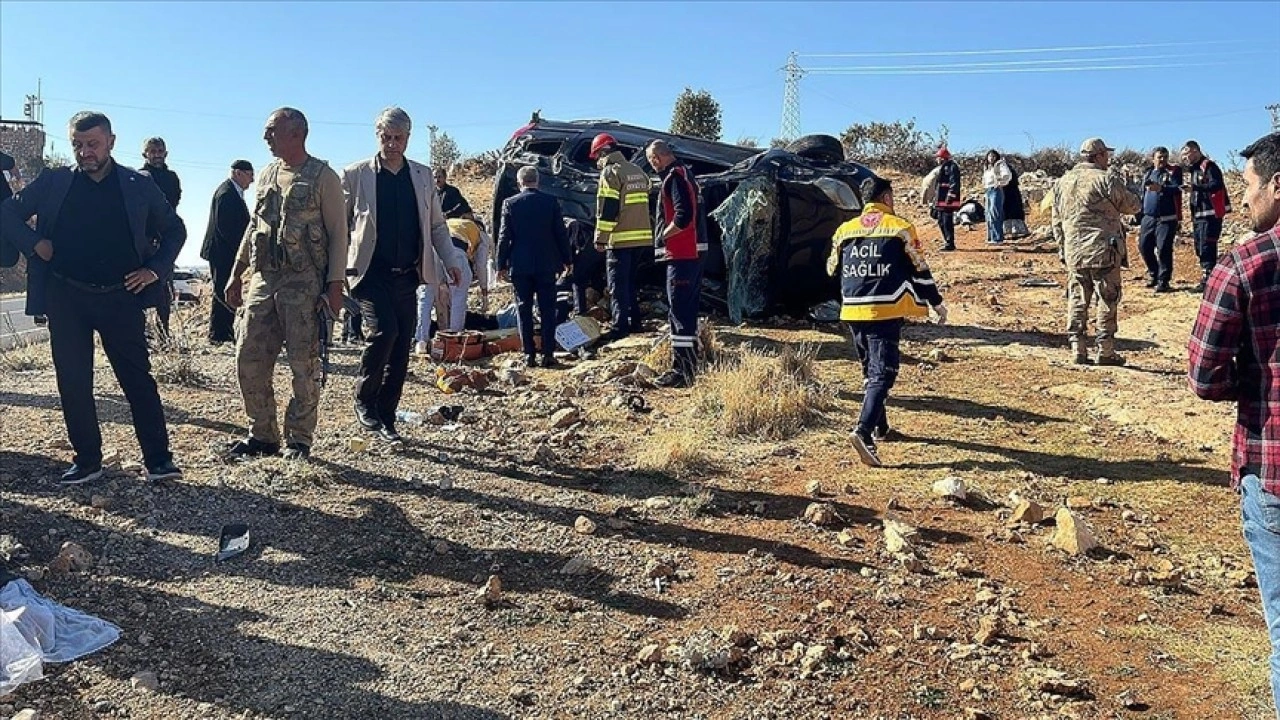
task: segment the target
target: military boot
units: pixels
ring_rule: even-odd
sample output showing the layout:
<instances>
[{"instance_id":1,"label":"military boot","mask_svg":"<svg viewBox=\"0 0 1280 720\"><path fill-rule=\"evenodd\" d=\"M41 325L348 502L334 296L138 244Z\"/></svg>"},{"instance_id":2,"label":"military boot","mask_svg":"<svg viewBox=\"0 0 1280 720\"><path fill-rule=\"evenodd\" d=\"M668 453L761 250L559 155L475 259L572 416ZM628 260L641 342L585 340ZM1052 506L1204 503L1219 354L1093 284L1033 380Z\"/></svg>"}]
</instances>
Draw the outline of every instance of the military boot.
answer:
<instances>
[{"instance_id":1,"label":"military boot","mask_svg":"<svg viewBox=\"0 0 1280 720\"><path fill-rule=\"evenodd\" d=\"M1074 358L1073 363L1080 365L1086 365L1090 363L1088 354L1083 344L1075 340L1071 340L1071 348Z\"/></svg>"},{"instance_id":2,"label":"military boot","mask_svg":"<svg viewBox=\"0 0 1280 720\"><path fill-rule=\"evenodd\" d=\"M1125 359L1115 351L1114 345L1114 341L1105 341L1099 343L1096 365L1101 366L1112 366L1117 367L1125 365Z\"/></svg>"}]
</instances>

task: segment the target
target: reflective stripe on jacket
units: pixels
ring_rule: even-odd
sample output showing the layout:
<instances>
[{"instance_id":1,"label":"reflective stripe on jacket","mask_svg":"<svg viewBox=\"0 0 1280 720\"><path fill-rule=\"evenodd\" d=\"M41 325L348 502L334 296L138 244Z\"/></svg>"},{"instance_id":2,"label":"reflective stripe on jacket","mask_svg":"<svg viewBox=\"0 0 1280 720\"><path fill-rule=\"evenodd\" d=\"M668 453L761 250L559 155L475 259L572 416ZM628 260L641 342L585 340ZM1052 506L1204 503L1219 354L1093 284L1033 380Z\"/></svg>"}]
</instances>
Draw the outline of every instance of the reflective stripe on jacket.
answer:
<instances>
[{"instance_id":1,"label":"reflective stripe on jacket","mask_svg":"<svg viewBox=\"0 0 1280 720\"><path fill-rule=\"evenodd\" d=\"M626 161L620 152L614 151L607 156L600 173L597 192L596 227L596 244L606 244L610 249L651 246L654 240L649 211L649 176L632 163Z\"/></svg>"},{"instance_id":2,"label":"reflective stripe on jacket","mask_svg":"<svg viewBox=\"0 0 1280 720\"><path fill-rule=\"evenodd\" d=\"M940 305L943 301L924 257L922 246L911 222L893 214L887 206L877 203L868 203L860 216L842 224L835 232L827 269L830 274L840 273L842 302L841 321L869 321L928 316L928 307Z\"/></svg>"}]
</instances>

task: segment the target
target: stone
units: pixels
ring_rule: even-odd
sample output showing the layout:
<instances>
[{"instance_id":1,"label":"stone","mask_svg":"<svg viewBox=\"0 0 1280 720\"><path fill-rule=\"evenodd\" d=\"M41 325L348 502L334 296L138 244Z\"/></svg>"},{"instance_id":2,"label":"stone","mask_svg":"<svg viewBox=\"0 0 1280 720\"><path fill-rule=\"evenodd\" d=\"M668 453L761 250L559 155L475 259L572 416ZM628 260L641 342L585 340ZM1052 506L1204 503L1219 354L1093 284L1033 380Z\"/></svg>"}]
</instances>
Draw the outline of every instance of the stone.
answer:
<instances>
[{"instance_id":1,"label":"stone","mask_svg":"<svg viewBox=\"0 0 1280 720\"><path fill-rule=\"evenodd\" d=\"M816 608L819 613L826 614L831 614L835 612L836 608L836 604L831 600L824 600L818 604Z\"/></svg>"},{"instance_id":2,"label":"stone","mask_svg":"<svg viewBox=\"0 0 1280 720\"><path fill-rule=\"evenodd\" d=\"M655 579L668 578L676 575L674 570L669 564L656 560L650 561L646 568L645 575L647 579Z\"/></svg>"},{"instance_id":3,"label":"stone","mask_svg":"<svg viewBox=\"0 0 1280 720\"><path fill-rule=\"evenodd\" d=\"M596 523L586 516L579 516L576 520L574 526L576 533L583 535L590 535L595 533L597 529Z\"/></svg>"},{"instance_id":4,"label":"stone","mask_svg":"<svg viewBox=\"0 0 1280 720\"><path fill-rule=\"evenodd\" d=\"M61 547L60 552L48 566L49 571L56 575L87 571L93 567L93 557L89 552L79 545L73 542L65 542Z\"/></svg>"},{"instance_id":5,"label":"stone","mask_svg":"<svg viewBox=\"0 0 1280 720\"><path fill-rule=\"evenodd\" d=\"M17 713L12 716L11 720L40 720L42 716L40 712L35 709L27 708L17 712Z\"/></svg>"},{"instance_id":6,"label":"stone","mask_svg":"<svg viewBox=\"0 0 1280 720\"><path fill-rule=\"evenodd\" d=\"M590 574L593 570L590 560L585 555L578 555L571 558L559 571L560 574L572 576Z\"/></svg>"},{"instance_id":7,"label":"stone","mask_svg":"<svg viewBox=\"0 0 1280 720\"><path fill-rule=\"evenodd\" d=\"M979 627L973 638L974 642L979 645L988 646L994 645L1001 632L1000 622L998 617L992 616L985 616L979 622Z\"/></svg>"},{"instance_id":8,"label":"stone","mask_svg":"<svg viewBox=\"0 0 1280 720\"><path fill-rule=\"evenodd\" d=\"M822 503L811 503L806 509L804 513L804 520L818 526L824 526L832 524L836 521L837 516L833 508L830 504Z\"/></svg>"},{"instance_id":9,"label":"stone","mask_svg":"<svg viewBox=\"0 0 1280 720\"><path fill-rule=\"evenodd\" d=\"M1147 534L1139 532L1133 534L1131 541L1134 548L1139 550L1148 551L1154 550L1156 546L1155 541Z\"/></svg>"},{"instance_id":10,"label":"stone","mask_svg":"<svg viewBox=\"0 0 1280 720\"><path fill-rule=\"evenodd\" d=\"M486 607L495 605L502 601L502 584L499 575L490 575L487 580L484 586L478 590L477 597Z\"/></svg>"},{"instance_id":11,"label":"stone","mask_svg":"<svg viewBox=\"0 0 1280 720\"><path fill-rule=\"evenodd\" d=\"M721 636L723 641L733 646L741 648L750 647L754 642L754 638L748 633L732 625L722 629Z\"/></svg>"},{"instance_id":12,"label":"stone","mask_svg":"<svg viewBox=\"0 0 1280 720\"><path fill-rule=\"evenodd\" d=\"M1024 499L1019 502L1012 515L1010 521L1014 523L1020 523L1037 524L1043 522L1045 518L1045 508L1037 503Z\"/></svg>"},{"instance_id":13,"label":"stone","mask_svg":"<svg viewBox=\"0 0 1280 720\"><path fill-rule=\"evenodd\" d=\"M964 720L994 720L994 716L982 710L973 708L965 708L964 713Z\"/></svg>"},{"instance_id":14,"label":"stone","mask_svg":"<svg viewBox=\"0 0 1280 720\"><path fill-rule=\"evenodd\" d=\"M837 542L843 547L850 547L859 544L858 538L847 530L842 530L837 537Z\"/></svg>"},{"instance_id":15,"label":"stone","mask_svg":"<svg viewBox=\"0 0 1280 720\"><path fill-rule=\"evenodd\" d=\"M438 479L436 484L438 489L444 491L452 490L454 484L453 479L447 475Z\"/></svg>"},{"instance_id":16,"label":"stone","mask_svg":"<svg viewBox=\"0 0 1280 720\"><path fill-rule=\"evenodd\" d=\"M790 631L782 630L784 631L768 632L762 633L759 639L761 647L768 649L782 649L791 647L797 640L796 634Z\"/></svg>"},{"instance_id":17,"label":"stone","mask_svg":"<svg viewBox=\"0 0 1280 720\"><path fill-rule=\"evenodd\" d=\"M1082 555L1097 547L1098 543L1086 525L1067 508L1060 508L1055 516L1056 530L1051 541L1054 546L1073 555Z\"/></svg>"},{"instance_id":18,"label":"stone","mask_svg":"<svg viewBox=\"0 0 1280 720\"><path fill-rule=\"evenodd\" d=\"M558 410L552 414L550 421L553 429L567 429L581 420L581 415L578 409L573 407L568 407Z\"/></svg>"},{"instance_id":19,"label":"stone","mask_svg":"<svg viewBox=\"0 0 1280 720\"><path fill-rule=\"evenodd\" d=\"M965 483L960 477L950 476L935 482L932 487L932 493L936 496L955 501L962 501L966 499L967 491Z\"/></svg>"},{"instance_id":20,"label":"stone","mask_svg":"<svg viewBox=\"0 0 1280 720\"><path fill-rule=\"evenodd\" d=\"M645 505L648 509L655 510L662 510L669 509L672 504L668 498L662 497L652 497L645 500Z\"/></svg>"},{"instance_id":21,"label":"stone","mask_svg":"<svg viewBox=\"0 0 1280 720\"><path fill-rule=\"evenodd\" d=\"M886 518L883 522L883 529L886 546L889 552L896 554L907 553L913 553L915 549L913 543L918 539L919 534L917 529L902 522Z\"/></svg>"},{"instance_id":22,"label":"stone","mask_svg":"<svg viewBox=\"0 0 1280 720\"><path fill-rule=\"evenodd\" d=\"M933 362L940 363L949 361L950 357L942 348L936 348L930 351L928 358Z\"/></svg>"},{"instance_id":23,"label":"stone","mask_svg":"<svg viewBox=\"0 0 1280 720\"><path fill-rule=\"evenodd\" d=\"M1072 510L1082 510L1091 509L1094 505L1091 499L1081 496L1073 496L1066 499L1066 507Z\"/></svg>"},{"instance_id":24,"label":"stone","mask_svg":"<svg viewBox=\"0 0 1280 720\"><path fill-rule=\"evenodd\" d=\"M806 485L806 493L812 497L820 497L824 494L821 482L815 479L816 480L810 480Z\"/></svg>"},{"instance_id":25,"label":"stone","mask_svg":"<svg viewBox=\"0 0 1280 720\"><path fill-rule=\"evenodd\" d=\"M637 660L642 663L647 664L659 664L663 662L663 650L658 644L650 644L641 649L637 655Z\"/></svg>"},{"instance_id":26,"label":"stone","mask_svg":"<svg viewBox=\"0 0 1280 720\"><path fill-rule=\"evenodd\" d=\"M800 661L801 670L805 672L812 672L817 669L830 657L831 651L829 647L824 645L814 645L807 648L804 655Z\"/></svg>"},{"instance_id":27,"label":"stone","mask_svg":"<svg viewBox=\"0 0 1280 720\"><path fill-rule=\"evenodd\" d=\"M90 504L92 508L103 510L110 509L114 503L111 498L103 495L96 494L91 497Z\"/></svg>"},{"instance_id":28,"label":"stone","mask_svg":"<svg viewBox=\"0 0 1280 720\"><path fill-rule=\"evenodd\" d=\"M1142 518L1138 514L1131 510L1124 510L1121 514L1121 519L1124 521L1129 522L1140 523Z\"/></svg>"},{"instance_id":29,"label":"stone","mask_svg":"<svg viewBox=\"0 0 1280 720\"><path fill-rule=\"evenodd\" d=\"M529 705L533 704L535 697L531 689L523 685L515 684L508 689L508 697L512 700L523 705Z\"/></svg>"},{"instance_id":30,"label":"stone","mask_svg":"<svg viewBox=\"0 0 1280 720\"><path fill-rule=\"evenodd\" d=\"M139 671L130 677L130 684L132 688L141 690L145 692L156 692L159 688L159 681L155 673L150 671Z\"/></svg>"}]
</instances>

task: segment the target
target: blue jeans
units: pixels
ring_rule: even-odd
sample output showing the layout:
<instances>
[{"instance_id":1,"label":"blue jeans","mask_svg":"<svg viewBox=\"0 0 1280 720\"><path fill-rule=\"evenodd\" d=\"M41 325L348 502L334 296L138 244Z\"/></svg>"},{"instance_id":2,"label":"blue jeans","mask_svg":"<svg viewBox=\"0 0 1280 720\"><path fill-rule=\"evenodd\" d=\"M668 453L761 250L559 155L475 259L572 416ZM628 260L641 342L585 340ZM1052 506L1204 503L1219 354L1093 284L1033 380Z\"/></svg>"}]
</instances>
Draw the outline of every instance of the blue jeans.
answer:
<instances>
[{"instance_id":1,"label":"blue jeans","mask_svg":"<svg viewBox=\"0 0 1280 720\"><path fill-rule=\"evenodd\" d=\"M1004 239L1003 227L1004 215L1004 188L987 188L986 193L987 206L986 211L987 243L1002 243Z\"/></svg>"},{"instance_id":2,"label":"blue jeans","mask_svg":"<svg viewBox=\"0 0 1280 720\"><path fill-rule=\"evenodd\" d=\"M904 321L900 319L873 321L857 321L848 323L855 352L861 364L865 382L863 402L856 432L863 437L870 437L875 429L883 431L888 428L886 405L889 392L895 383L900 364L900 337Z\"/></svg>"},{"instance_id":3,"label":"blue jeans","mask_svg":"<svg viewBox=\"0 0 1280 720\"><path fill-rule=\"evenodd\" d=\"M1243 533L1251 553L1272 649L1270 660L1270 680L1273 693L1273 701L1280 705L1280 497L1264 491L1260 480L1255 474L1242 477L1239 487L1243 524Z\"/></svg>"}]
</instances>

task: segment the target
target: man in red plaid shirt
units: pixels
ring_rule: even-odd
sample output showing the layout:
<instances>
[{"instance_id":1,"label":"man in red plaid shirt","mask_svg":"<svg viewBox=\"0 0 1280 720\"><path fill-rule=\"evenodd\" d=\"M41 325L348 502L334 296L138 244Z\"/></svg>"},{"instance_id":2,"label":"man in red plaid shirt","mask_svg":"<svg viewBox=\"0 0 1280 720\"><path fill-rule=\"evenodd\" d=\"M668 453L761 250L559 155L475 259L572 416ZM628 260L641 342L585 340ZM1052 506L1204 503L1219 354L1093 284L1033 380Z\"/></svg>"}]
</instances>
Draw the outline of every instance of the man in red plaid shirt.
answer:
<instances>
[{"instance_id":1,"label":"man in red plaid shirt","mask_svg":"<svg viewBox=\"0 0 1280 720\"><path fill-rule=\"evenodd\" d=\"M1280 705L1280 411L1280 300L1280 133L1272 133L1253 143L1240 154L1247 160L1243 174L1247 184L1245 200L1256 236L1221 257L1210 274L1189 344L1189 377L1192 390L1202 399L1237 402L1238 413L1233 439L1231 483L1241 496L1244 536L1251 551L1272 647L1270 662L1272 693Z\"/></svg>"}]
</instances>

